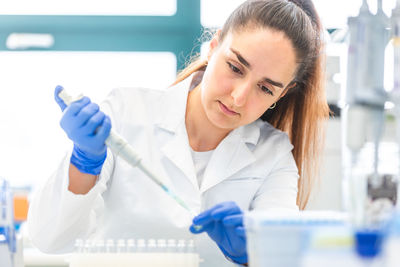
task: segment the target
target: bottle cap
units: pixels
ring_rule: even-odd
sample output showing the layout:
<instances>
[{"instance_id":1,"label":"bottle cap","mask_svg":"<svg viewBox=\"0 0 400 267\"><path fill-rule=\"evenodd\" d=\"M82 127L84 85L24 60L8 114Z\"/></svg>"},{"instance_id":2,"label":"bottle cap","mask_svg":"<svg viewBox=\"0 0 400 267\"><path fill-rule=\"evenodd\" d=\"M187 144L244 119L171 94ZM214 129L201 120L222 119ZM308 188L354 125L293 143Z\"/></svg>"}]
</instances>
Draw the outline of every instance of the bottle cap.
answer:
<instances>
[{"instance_id":1,"label":"bottle cap","mask_svg":"<svg viewBox=\"0 0 400 267\"><path fill-rule=\"evenodd\" d=\"M376 256L381 252L383 237L383 232L380 230L371 230L367 229L369 230L362 230L356 231L355 236L355 246L357 254L362 257L367 258L372 258Z\"/></svg>"}]
</instances>

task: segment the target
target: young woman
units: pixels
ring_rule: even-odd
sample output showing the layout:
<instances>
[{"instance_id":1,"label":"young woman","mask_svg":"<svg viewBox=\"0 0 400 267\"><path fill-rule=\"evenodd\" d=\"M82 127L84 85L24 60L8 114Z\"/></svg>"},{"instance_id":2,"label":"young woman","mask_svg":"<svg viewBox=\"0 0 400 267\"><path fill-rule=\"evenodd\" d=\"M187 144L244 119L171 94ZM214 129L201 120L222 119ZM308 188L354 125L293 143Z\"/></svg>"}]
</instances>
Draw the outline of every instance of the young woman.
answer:
<instances>
[{"instance_id":1,"label":"young woman","mask_svg":"<svg viewBox=\"0 0 400 267\"><path fill-rule=\"evenodd\" d=\"M66 252L72 250L76 238L195 238L204 266L229 266L231 261L242 264L247 264L246 239L243 224L243 212L249 210L304 209L316 176L324 123L329 113L324 93L322 69L323 57L320 22L311 0L255 0L245 2L232 13L221 30L214 34L206 60L198 59L181 72L173 86L164 91L129 88L114 90L100 108L86 97L66 107L57 95L61 87L56 87L56 100L64 111L60 124L74 144L71 152L31 203L28 224L32 240L41 250L49 252ZM112 126L115 131L124 136L143 158L186 203L200 214L194 218L172 200L139 170L131 167L108 151L104 143ZM191 235L205 232L209 235Z\"/></svg>"}]
</instances>

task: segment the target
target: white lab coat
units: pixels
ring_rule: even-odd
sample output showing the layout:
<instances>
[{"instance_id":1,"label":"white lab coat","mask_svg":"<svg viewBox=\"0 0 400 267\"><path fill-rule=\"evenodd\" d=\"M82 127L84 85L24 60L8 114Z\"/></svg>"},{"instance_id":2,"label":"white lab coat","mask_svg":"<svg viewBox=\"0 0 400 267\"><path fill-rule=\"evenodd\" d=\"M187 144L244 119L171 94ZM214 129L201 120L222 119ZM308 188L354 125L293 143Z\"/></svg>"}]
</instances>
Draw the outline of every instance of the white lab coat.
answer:
<instances>
[{"instance_id":1,"label":"white lab coat","mask_svg":"<svg viewBox=\"0 0 400 267\"><path fill-rule=\"evenodd\" d=\"M291 151L292 147L286 134L259 120L234 130L220 143L213 153L204 174L203 182L199 188L192 160L185 124L185 114L188 91L190 78L166 90L156 90L127 88L114 90L102 105L102 110L111 117L113 129L125 138L138 152L146 163L195 211L200 212L224 201L234 201L245 211L254 209L261 210L283 209L298 210L296 204L298 173ZM70 152L65 158L57 170L37 193L31 202L28 219L28 227L31 239L38 248L45 252L62 253L72 251L75 239L98 238L156 238L194 238L201 257L204 261L201 266L213 267L232 266L225 258L214 243L206 234L192 235L188 230L192 219L189 213L175 202L149 179L137 168L132 167L108 151L108 155L96 185L85 195L77 195L67 190Z\"/></svg>"}]
</instances>

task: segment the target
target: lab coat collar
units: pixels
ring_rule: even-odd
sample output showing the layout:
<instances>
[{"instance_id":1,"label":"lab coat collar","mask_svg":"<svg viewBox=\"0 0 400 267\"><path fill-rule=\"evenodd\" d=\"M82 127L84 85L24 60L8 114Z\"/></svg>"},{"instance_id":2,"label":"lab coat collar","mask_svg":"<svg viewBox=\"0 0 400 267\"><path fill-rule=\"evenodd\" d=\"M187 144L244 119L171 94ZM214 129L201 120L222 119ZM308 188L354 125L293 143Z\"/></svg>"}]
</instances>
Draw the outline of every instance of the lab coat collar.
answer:
<instances>
[{"instance_id":1,"label":"lab coat collar","mask_svg":"<svg viewBox=\"0 0 400 267\"><path fill-rule=\"evenodd\" d=\"M180 169L196 188L198 188L198 183L189 147L189 143L185 123L185 118L187 98L192 76L188 78L178 84L167 89L161 106L159 119L157 123L158 127L167 131L173 134L172 138L161 148L164 154ZM255 161L255 157L250 149L256 145L260 136L260 128L262 122L258 120L250 124L238 128L232 131L222 140L213 153L205 172L204 177L200 191L201 193L219 183L241 169L247 166Z\"/></svg>"},{"instance_id":2,"label":"lab coat collar","mask_svg":"<svg viewBox=\"0 0 400 267\"><path fill-rule=\"evenodd\" d=\"M248 140L254 141L256 135L259 135L259 128L243 126L229 133L221 142L217 147L212 155L208 165L205 171L203 181L200 188L200 192L203 193L212 187L226 179L245 167L253 163L256 159L246 142L246 138ZM244 139L244 133L251 134Z\"/></svg>"},{"instance_id":3,"label":"lab coat collar","mask_svg":"<svg viewBox=\"0 0 400 267\"><path fill-rule=\"evenodd\" d=\"M178 126L183 122L184 124L185 117L187 100L191 78L190 77L173 86L169 87L163 97L164 98L160 107L160 114L159 119L156 123L159 127L171 132L176 133Z\"/></svg>"}]
</instances>

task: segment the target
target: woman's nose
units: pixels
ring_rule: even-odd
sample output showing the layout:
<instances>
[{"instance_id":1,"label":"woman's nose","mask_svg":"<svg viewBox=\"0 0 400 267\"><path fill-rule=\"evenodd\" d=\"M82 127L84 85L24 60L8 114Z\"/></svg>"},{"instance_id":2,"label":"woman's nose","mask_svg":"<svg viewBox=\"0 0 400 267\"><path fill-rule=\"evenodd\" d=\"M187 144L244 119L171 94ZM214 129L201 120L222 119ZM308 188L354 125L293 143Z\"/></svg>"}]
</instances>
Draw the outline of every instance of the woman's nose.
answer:
<instances>
[{"instance_id":1,"label":"woman's nose","mask_svg":"<svg viewBox=\"0 0 400 267\"><path fill-rule=\"evenodd\" d=\"M240 107L244 105L245 105L251 91L251 87L250 83L244 83L234 86L236 87L232 90L231 95L232 96L234 105Z\"/></svg>"}]
</instances>

